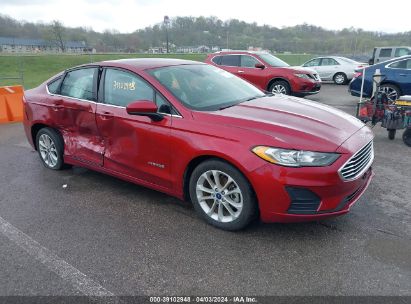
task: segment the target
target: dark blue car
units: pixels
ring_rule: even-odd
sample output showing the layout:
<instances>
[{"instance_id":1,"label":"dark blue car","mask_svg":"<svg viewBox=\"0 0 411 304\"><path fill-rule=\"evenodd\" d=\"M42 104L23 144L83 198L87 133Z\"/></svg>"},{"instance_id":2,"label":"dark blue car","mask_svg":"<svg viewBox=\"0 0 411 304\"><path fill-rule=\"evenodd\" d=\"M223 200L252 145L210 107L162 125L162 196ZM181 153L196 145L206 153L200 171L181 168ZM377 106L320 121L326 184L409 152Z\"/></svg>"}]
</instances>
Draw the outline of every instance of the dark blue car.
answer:
<instances>
[{"instance_id":1,"label":"dark blue car","mask_svg":"<svg viewBox=\"0 0 411 304\"><path fill-rule=\"evenodd\" d=\"M381 74L385 76L381 84L380 90L386 92L390 101L396 100L398 96L407 95L411 95L411 56L403 56L386 61L366 68L365 71L364 86L363 97L371 97L373 84L373 79L372 77L375 73L376 69L380 69ZM350 83L349 88L349 92L354 96L360 96L361 86L363 74L359 72Z\"/></svg>"}]
</instances>

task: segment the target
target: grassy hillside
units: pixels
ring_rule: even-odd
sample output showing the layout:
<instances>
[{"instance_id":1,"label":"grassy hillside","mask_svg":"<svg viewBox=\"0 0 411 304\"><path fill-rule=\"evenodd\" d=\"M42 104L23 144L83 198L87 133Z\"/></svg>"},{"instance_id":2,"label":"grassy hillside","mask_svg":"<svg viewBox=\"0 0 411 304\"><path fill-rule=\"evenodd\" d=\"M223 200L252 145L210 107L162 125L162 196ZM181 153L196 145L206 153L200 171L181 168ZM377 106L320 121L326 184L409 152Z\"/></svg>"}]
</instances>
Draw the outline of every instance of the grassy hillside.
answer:
<instances>
[{"instance_id":1,"label":"grassy hillside","mask_svg":"<svg viewBox=\"0 0 411 304\"><path fill-rule=\"evenodd\" d=\"M128 58L157 57L176 58L199 61L204 61L206 55L202 54L170 54L166 55L134 54L94 54L92 55L43 55L23 56L15 55L11 56L5 55L0 56L0 86L21 84L21 81L16 79L2 79L5 77L18 77L22 72L24 80L24 86L26 89L33 88L55 74L67 68L86 63L108 60ZM313 57L310 55L279 55L278 57L292 65L298 65Z\"/></svg>"}]
</instances>

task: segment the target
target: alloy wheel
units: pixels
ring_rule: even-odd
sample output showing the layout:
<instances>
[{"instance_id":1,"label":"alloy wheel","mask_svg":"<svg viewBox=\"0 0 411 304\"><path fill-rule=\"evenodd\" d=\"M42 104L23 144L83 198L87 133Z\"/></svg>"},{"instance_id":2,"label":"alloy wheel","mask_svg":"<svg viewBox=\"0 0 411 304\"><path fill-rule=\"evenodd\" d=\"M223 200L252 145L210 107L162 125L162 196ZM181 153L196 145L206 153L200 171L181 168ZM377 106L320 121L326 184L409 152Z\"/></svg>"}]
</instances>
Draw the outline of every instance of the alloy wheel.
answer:
<instances>
[{"instance_id":1,"label":"alloy wheel","mask_svg":"<svg viewBox=\"0 0 411 304\"><path fill-rule=\"evenodd\" d=\"M344 83L345 82L345 78L344 75L340 74L337 74L334 78L335 83L340 85Z\"/></svg>"},{"instance_id":2,"label":"alloy wheel","mask_svg":"<svg viewBox=\"0 0 411 304\"><path fill-rule=\"evenodd\" d=\"M277 94L283 94L285 95L287 93L287 89L285 88L286 87L280 84L275 84L277 85L274 85L272 89L272 93Z\"/></svg>"},{"instance_id":3,"label":"alloy wheel","mask_svg":"<svg viewBox=\"0 0 411 304\"><path fill-rule=\"evenodd\" d=\"M381 86L379 90L381 92L386 93L388 100L391 103L395 101L399 96L397 95L399 95L396 89L392 87L388 86Z\"/></svg>"},{"instance_id":4,"label":"alloy wheel","mask_svg":"<svg viewBox=\"0 0 411 304\"><path fill-rule=\"evenodd\" d=\"M55 167L58 161L58 154L55 143L54 142L51 137L46 134L41 134L38 141L40 154L45 164L51 168Z\"/></svg>"},{"instance_id":5,"label":"alloy wheel","mask_svg":"<svg viewBox=\"0 0 411 304\"><path fill-rule=\"evenodd\" d=\"M205 213L211 218L219 222L226 223L235 221L240 215L243 208L243 195L241 189L233 178L226 173L218 170L210 170L203 173L198 179L196 186L196 194L199 204Z\"/></svg>"}]
</instances>

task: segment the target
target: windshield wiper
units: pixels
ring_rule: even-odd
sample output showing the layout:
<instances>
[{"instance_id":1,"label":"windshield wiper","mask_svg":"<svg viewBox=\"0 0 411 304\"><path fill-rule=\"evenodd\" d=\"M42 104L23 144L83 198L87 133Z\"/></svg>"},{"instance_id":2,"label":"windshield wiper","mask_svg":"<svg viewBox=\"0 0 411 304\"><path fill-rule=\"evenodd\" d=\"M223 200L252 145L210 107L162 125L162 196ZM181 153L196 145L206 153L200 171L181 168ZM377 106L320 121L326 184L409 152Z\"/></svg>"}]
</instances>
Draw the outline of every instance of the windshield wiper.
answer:
<instances>
[{"instance_id":1,"label":"windshield wiper","mask_svg":"<svg viewBox=\"0 0 411 304\"><path fill-rule=\"evenodd\" d=\"M237 103L233 104L231 104L226 106L220 107L219 110L221 110L229 108L233 106L237 105Z\"/></svg>"}]
</instances>

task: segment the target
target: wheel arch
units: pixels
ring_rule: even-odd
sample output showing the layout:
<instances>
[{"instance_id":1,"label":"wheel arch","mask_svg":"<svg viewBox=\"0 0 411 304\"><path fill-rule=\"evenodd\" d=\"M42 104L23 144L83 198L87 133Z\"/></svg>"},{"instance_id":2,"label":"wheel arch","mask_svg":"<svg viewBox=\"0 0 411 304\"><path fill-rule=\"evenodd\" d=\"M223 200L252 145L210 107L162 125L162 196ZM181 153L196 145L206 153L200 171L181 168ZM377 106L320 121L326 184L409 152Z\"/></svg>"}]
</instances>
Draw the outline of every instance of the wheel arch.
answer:
<instances>
[{"instance_id":1,"label":"wheel arch","mask_svg":"<svg viewBox=\"0 0 411 304\"><path fill-rule=\"evenodd\" d=\"M57 129L43 123L36 123L31 126L31 135L33 143L35 150L37 150L37 145L36 138L37 134L41 129L45 128L49 128L53 130L58 133L61 137L64 146L64 140L60 131Z\"/></svg>"},{"instance_id":2,"label":"wheel arch","mask_svg":"<svg viewBox=\"0 0 411 304\"><path fill-rule=\"evenodd\" d=\"M205 161L212 160L218 160L226 163L232 166L238 170L243 176L250 185L256 200L257 204L257 209L259 210L258 198L255 192L253 185L247 176L244 172L244 168L238 165L234 162L220 156L209 154L205 154L203 155L199 155L192 159L187 165L183 175L183 196L185 201L191 202L189 191L189 182L191 175L196 167Z\"/></svg>"},{"instance_id":3,"label":"wheel arch","mask_svg":"<svg viewBox=\"0 0 411 304\"><path fill-rule=\"evenodd\" d=\"M268 82L266 89L268 92L270 88L270 87L275 81L279 81L279 80L287 82L287 83L289 86L291 92L292 92L292 88L291 84L289 80L283 77L278 76L273 78Z\"/></svg>"}]
</instances>

